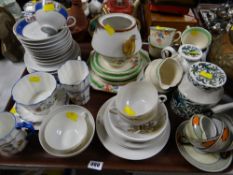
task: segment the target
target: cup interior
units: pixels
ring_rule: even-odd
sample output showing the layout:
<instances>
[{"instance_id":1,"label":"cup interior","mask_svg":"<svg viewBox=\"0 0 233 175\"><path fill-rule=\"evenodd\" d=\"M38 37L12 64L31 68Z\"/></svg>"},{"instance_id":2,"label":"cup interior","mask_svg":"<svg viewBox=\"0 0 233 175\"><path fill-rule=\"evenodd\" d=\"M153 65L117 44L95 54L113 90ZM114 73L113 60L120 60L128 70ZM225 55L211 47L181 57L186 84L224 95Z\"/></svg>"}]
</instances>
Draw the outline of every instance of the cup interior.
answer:
<instances>
[{"instance_id":1,"label":"cup interior","mask_svg":"<svg viewBox=\"0 0 233 175\"><path fill-rule=\"evenodd\" d=\"M183 74L183 70L180 64L175 60L171 58L172 59L168 58L166 60L162 62L159 68L159 72L158 70L161 87L162 89L164 84L165 86L169 87L172 87L178 84L178 81L179 83L181 79Z\"/></svg>"},{"instance_id":2,"label":"cup interior","mask_svg":"<svg viewBox=\"0 0 233 175\"><path fill-rule=\"evenodd\" d=\"M89 73L88 67L87 67L86 63L82 61L81 61L72 60L68 61L62 66L61 67L58 71L58 77L61 84L72 85L81 83L84 79L85 80Z\"/></svg>"},{"instance_id":3,"label":"cup interior","mask_svg":"<svg viewBox=\"0 0 233 175\"><path fill-rule=\"evenodd\" d=\"M76 112L72 112L68 113L66 111L62 111L59 113L55 114L47 124L44 131L44 136L46 141L49 146L57 150L64 151L69 151L76 148L84 141L87 134L87 125L85 120L83 116L78 117L76 120L71 116L77 114L75 115L79 116Z\"/></svg>"},{"instance_id":4,"label":"cup interior","mask_svg":"<svg viewBox=\"0 0 233 175\"><path fill-rule=\"evenodd\" d=\"M21 79L17 81L12 90L12 94L15 101L18 103L25 105L30 105L39 103L48 98L52 95L56 88L56 81L54 77L51 74L42 72L35 72L37 73L32 73L25 76Z\"/></svg>"},{"instance_id":5,"label":"cup interior","mask_svg":"<svg viewBox=\"0 0 233 175\"><path fill-rule=\"evenodd\" d=\"M190 28L185 30L182 34L181 38L182 44L192 44L199 47L200 49L204 49L208 47L211 43L212 39L211 35L208 31L203 28L196 27L192 27Z\"/></svg>"},{"instance_id":6,"label":"cup interior","mask_svg":"<svg viewBox=\"0 0 233 175\"><path fill-rule=\"evenodd\" d=\"M143 115L149 112L154 108L157 106L158 100L158 93L156 89L151 83L147 82L132 82L119 89L119 91L116 97L116 107L123 115L127 117L132 118Z\"/></svg>"}]
</instances>

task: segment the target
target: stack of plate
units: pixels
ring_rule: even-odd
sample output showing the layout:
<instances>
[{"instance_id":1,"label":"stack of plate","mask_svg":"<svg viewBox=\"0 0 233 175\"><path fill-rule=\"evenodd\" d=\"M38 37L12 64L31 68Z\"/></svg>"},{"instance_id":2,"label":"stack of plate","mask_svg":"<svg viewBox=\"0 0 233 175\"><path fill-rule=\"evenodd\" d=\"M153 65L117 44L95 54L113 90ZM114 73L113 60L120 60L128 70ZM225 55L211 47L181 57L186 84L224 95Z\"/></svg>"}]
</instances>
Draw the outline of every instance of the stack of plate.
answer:
<instances>
[{"instance_id":1,"label":"stack of plate","mask_svg":"<svg viewBox=\"0 0 233 175\"><path fill-rule=\"evenodd\" d=\"M89 63L91 71L90 72L90 83L93 88L98 90L111 92L115 93L117 92L119 87L128 83L131 81L135 81L138 75L141 71L150 61L150 59L147 52L142 50L140 50L136 55L129 59L125 61L125 63L120 66L115 67L111 65L105 57L98 53L94 51L91 52L89 59Z\"/></svg>"},{"instance_id":2,"label":"stack of plate","mask_svg":"<svg viewBox=\"0 0 233 175\"><path fill-rule=\"evenodd\" d=\"M157 122L152 120L144 125L135 126L128 123L118 115L110 111L110 109L114 108L115 102L115 96L106 102L100 109L97 115L96 126L98 136L100 140L106 149L115 155L122 158L132 160L140 160L149 158L159 153L163 149L167 142L169 138L170 134L170 123L166 106L162 103L159 104L159 108L158 115L161 115L161 119Z\"/></svg>"},{"instance_id":3,"label":"stack of plate","mask_svg":"<svg viewBox=\"0 0 233 175\"><path fill-rule=\"evenodd\" d=\"M60 30L60 31L53 35L49 35L43 32L38 22L36 21L29 23L24 19L20 19L14 26L13 29L14 33L24 47L26 51L25 55L24 60L29 72L37 71L41 71L53 73L66 61L72 59L76 59L80 54L80 50L79 46L72 38L72 36L68 28L64 28Z\"/></svg>"}]
</instances>

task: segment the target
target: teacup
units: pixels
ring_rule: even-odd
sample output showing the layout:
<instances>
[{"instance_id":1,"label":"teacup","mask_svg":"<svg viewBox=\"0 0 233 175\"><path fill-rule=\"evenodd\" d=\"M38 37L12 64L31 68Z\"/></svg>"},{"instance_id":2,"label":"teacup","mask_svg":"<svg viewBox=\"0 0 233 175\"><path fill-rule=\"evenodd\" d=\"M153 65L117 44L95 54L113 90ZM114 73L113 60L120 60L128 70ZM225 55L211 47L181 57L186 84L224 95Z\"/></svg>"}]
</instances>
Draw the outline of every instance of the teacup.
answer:
<instances>
[{"instance_id":1,"label":"teacup","mask_svg":"<svg viewBox=\"0 0 233 175\"><path fill-rule=\"evenodd\" d=\"M176 31L176 29L174 28L163 27L157 26L151 26L150 29L150 33L149 38L151 45L152 45L159 48L164 48L164 47L172 45L172 43L176 42L180 39L181 35L181 33L180 31ZM177 35L177 36L174 40L175 35Z\"/></svg>"},{"instance_id":2,"label":"teacup","mask_svg":"<svg viewBox=\"0 0 233 175\"><path fill-rule=\"evenodd\" d=\"M87 135L88 130L86 121L85 119L85 113L80 114L75 111L67 111L59 110L61 111L56 111L56 113L52 113L51 115L51 119L47 122L46 126L44 129L44 136L45 140L50 147L58 151L64 152L68 152L73 150L80 146L85 139Z\"/></svg>"},{"instance_id":3,"label":"teacup","mask_svg":"<svg viewBox=\"0 0 233 175\"><path fill-rule=\"evenodd\" d=\"M196 114L192 116L187 123L184 128L184 134L186 141L191 143L191 144L197 148L204 149L206 149L210 147L217 141L218 137L218 131L215 124L212 119L211 119L204 115L200 114Z\"/></svg>"},{"instance_id":4,"label":"teacup","mask_svg":"<svg viewBox=\"0 0 233 175\"><path fill-rule=\"evenodd\" d=\"M41 29L42 31L51 35L53 35L57 33L58 31L59 30L65 27L71 27L75 25L76 23L76 19L72 16L68 16L67 19L61 14L59 12L55 11L48 11L38 10L37 12L36 10L35 16L37 21L41 27ZM68 25L67 26L67 21L69 21L72 20L72 23Z\"/></svg>"},{"instance_id":5,"label":"teacup","mask_svg":"<svg viewBox=\"0 0 233 175\"><path fill-rule=\"evenodd\" d=\"M120 88L116 96L115 103L116 103L115 108L109 110L117 113L124 119L128 122L130 122L136 125L137 124L141 124L145 123L155 116L154 120L159 120L161 115L157 115L159 102L162 101L162 102L166 101L166 96L164 95L158 95L158 92L156 88L152 84L148 82L143 81L141 82L132 82L127 84L127 85L120 87Z\"/></svg>"},{"instance_id":6,"label":"teacup","mask_svg":"<svg viewBox=\"0 0 233 175\"><path fill-rule=\"evenodd\" d=\"M62 86L66 91L69 97L73 103L78 104L84 104L88 102L90 98L90 93L89 76L89 72L87 64L83 61L73 60L69 60L58 69L58 78Z\"/></svg>"},{"instance_id":7,"label":"teacup","mask_svg":"<svg viewBox=\"0 0 233 175\"><path fill-rule=\"evenodd\" d=\"M27 143L26 136L27 136L27 132L25 130L21 130L21 128L28 128L31 132L35 132L34 131L32 124L24 122L20 122L19 118L8 112L1 112L0 115L0 154L4 156L9 156L17 153L23 150Z\"/></svg>"},{"instance_id":8,"label":"teacup","mask_svg":"<svg viewBox=\"0 0 233 175\"><path fill-rule=\"evenodd\" d=\"M12 89L12 94L13 98L17 105L20 105L25 108L31 112L35 114L47 114L49 111L51 106L54 104L55 100L55 95L57 84L55 79L54 76L48 73L42 72L37 72L26 75L22 78L16 82Z\"/></svg>"},{"instance_id":9,"label":"teacup","mask_svg":"<svg viewBox=\"0 0 233 175\"><path fill-rule=\"evenodd\" d=\"M212 37L211 33L207 30L201 27L186 27L188 28L184 30L181 36L181 40L182 44L191 44L196 46L200 48L202 51L203 52L202 61L205 61L208 53L209 47L212 41Z\"/></svg>"}]
</instances>

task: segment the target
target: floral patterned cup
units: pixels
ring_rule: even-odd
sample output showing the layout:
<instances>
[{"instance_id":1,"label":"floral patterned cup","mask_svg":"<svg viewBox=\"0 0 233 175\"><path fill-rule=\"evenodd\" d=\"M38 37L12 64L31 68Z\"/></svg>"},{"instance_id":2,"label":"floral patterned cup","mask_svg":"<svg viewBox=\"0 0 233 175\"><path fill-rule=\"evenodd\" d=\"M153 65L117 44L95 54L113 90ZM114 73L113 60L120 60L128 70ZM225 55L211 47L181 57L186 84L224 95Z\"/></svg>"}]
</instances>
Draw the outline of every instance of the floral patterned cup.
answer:
<instances>
[{"instance_id":1,"label":"floral patterned cup","mask_svg":"<svg viewBox=\"0 0 233 175\"><path fill-rule=\"evenodd\" d=\"M161 27L157 26L155 27L150 27L150 37L149 35L150 44L154 46L159 48L163 48L167 46L169 46L173 43L178 41L181 37L181 33L180 31L176 31L176 29L175 28ZM177 36L178 37L174 38L176 34Z\"/></svg>"}]
</instances>

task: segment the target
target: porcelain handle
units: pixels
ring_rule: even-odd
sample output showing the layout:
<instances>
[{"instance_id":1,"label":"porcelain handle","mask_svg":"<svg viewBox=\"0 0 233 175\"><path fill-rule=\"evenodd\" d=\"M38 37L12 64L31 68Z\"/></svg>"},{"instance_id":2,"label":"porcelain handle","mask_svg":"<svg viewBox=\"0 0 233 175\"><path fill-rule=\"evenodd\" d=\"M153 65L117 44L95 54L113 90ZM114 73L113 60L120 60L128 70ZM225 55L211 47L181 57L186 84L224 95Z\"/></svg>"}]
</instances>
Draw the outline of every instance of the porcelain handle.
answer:
<instances>
[{"instance_id":1,"label":"porcelain handle","mask_svg":"<svg viewBox=\"0 0 233 175\"><path fill-rule=\"evenodd\" d=\"M163 50L162 48L161 55L163 59L164 59L168 57L174 57L178 55L176 51L173 47L169 46L165 47Z\"/></svg>"},{"instance_id":2,"label":"porcelain handle","mask_svg":"<svg viewBox=\"0 0 233 175\"><path fill-rule=\"evenodd\" d=\"M212 108L211 109L212 112L214 113L218 113L223 112L232 108L233 108L233 102L229 103L227 103L222 105L218 105Z\"/></svg>"},{"instance_id":3,"label":"porcelain handle","mask_svg":"<svg viewBox=\"0 0 233 175\"><path fill-rule=\"evenodd\" d=\"M167 101L167 96L165 95L159 95L159 98L160 102L164 103L165 102Z\"/></svg>"}]
</instances>

